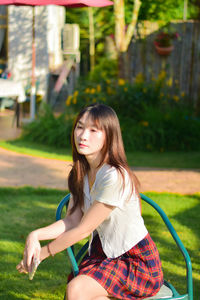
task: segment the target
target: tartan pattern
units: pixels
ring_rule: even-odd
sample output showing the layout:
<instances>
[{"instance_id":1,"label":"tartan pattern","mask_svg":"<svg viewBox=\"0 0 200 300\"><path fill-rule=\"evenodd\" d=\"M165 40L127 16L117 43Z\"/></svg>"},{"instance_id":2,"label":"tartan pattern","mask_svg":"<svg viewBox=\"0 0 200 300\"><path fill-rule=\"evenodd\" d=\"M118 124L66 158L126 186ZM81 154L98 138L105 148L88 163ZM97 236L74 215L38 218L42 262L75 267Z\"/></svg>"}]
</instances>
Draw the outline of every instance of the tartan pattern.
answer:
<instances>
[{"instance_id":1,"label":"tartan pattern","mask_svg":"<svg viewBox=\"0 0 200 300\"><path fill-rule=\"evenodd\" d=\"M107 258L103 251L98 235L93 239L90 256L86 255L83 259L79 267L80 269L80 274L88 275L93 278L103 286L111 296L120 299L128 300L129 299L143 299L143 297L149 297L155 295L159 290L163 283L163 275L158 251L154 243L149 234L147 236L129 251L122 255L116 258Z\"/></svg>"}]
</instances>

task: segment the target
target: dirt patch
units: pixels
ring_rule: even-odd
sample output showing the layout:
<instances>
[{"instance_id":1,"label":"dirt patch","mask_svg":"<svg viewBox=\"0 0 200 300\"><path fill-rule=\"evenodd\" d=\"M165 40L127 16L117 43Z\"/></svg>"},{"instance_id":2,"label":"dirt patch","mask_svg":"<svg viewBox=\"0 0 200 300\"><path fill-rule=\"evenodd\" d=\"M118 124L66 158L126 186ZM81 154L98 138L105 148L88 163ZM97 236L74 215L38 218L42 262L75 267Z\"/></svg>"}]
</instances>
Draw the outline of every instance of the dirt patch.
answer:
<instances>
[{"instance_id":1,"label":"dirt patch","mask_svg":"<svg viewBox=\"0 0 200 300\"><path fill-rule=\"evenodd\" d=\"M63 189L67 189L67 177L71 167L71 162L36 157L17 153L0 148L0 186L25 186L27 185L37 187L42 187ZM181 170L161 169L139 168L135 168L135 173L141 182L142 192L150 191L179 193L184 194L191 194L200 192L200 170Z\"/></svg>"}]
</instances>

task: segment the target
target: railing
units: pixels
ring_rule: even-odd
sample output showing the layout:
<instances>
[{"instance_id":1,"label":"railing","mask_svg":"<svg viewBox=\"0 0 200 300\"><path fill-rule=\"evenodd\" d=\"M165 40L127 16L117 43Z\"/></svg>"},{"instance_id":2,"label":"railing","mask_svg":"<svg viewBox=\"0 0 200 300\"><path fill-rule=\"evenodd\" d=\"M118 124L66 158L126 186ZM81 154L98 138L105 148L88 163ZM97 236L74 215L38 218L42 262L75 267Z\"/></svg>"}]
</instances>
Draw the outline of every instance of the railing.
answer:
<instances>
[{"instance_id":1,"label":"railing","mask_svg":"<svg viewBox=\"0 0 200 300\"><path fill-rule=\"evenodd\" d=\"M59 96L59 95L64 84L67 91L66 94L66 99L68 95L72 94L75 88L78 76L79 76L79 64L73 59L75 58L70 58L63 62L63 66L54 72L50 74L52 75L50 76L56 76L57 79L55 84L53 88L50 93L49 102L53 109L54 108L58 102Z\"/></svg>"}]
</instances>

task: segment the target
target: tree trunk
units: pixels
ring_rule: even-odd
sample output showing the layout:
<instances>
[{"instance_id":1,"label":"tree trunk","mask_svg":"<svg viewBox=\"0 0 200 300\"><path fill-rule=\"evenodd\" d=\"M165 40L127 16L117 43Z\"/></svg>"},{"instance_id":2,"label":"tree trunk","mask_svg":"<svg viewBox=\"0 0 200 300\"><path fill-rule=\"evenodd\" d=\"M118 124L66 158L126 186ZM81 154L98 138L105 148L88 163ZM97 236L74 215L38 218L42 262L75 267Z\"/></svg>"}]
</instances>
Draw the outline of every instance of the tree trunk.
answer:
<instances>
[{"instance_id":1,"label":"tree trunk","mask_svg":"<svg viewBox=\"0 0 200 300\"><path fill-rule=\"evenodd\" d=\"M124 0L115 0L114 2L114 6L115 24L115 42L117 50L117 51L121 51L122 45L124 39L125 31L125 23L124 6Z\"/></svg>"},{"instance_id":2,"label":"tree trunk","mask_svg":"<svg viewBox=\"0 0 200 300\"><path fill-rule=\"evenodd\" d=\"M118 76L123 79L130 80L130 64L128 54L128 49L132 39L135 29L141 4L141 0L134 0L133 8L132 13L132 18L130 24L126 27L125 23L124 0L114 0L114 4L115 24L115 42L116 48L118 55Z\"/></svg>"},{"instance_id":3,"label":"tree trunk","mask_svg":"<svg viewBox=\"0 0 200 300\"><path fill-rule=\"evenodd\" d=\"M92 71L94 69L95 63L95 44L94 27L93 10L93 8L91 7L88 8L89 16L89 39L90 43L89 46L90 62L90 70Z\"/></svg>"},{"instance_id":4,"label":"tree trunk","mask_svg":"<svg viewBox=\"0 0 200 300\"><path fill-rule=\"evenodd\" d=\"M131 68L130 63L129 54L126 50L126 52L118 52L118 77L126 80L129 81L131 80L130 71L130 66Z\"/></svg>"}]
</instances>

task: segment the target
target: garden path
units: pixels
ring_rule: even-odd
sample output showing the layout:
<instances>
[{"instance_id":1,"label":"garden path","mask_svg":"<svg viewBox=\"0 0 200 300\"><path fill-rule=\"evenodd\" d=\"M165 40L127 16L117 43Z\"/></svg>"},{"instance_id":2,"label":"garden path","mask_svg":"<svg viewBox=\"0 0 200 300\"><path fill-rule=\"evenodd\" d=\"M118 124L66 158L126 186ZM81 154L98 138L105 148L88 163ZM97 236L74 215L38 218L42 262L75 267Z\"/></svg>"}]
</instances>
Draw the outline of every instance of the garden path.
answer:
<instances>
[{"instance_id":1,"label":"garden path","mask_svg":"<svg viewBox=\"0 0 200 300\"><path fill-rule=\"evenodd\" d=\"M70 162L31 156L17 153L0 148L0 186L12 186L16 187L30 185L28 186L67 189L67 176L71 167ZM192 194L200 191L200 170L168 169L135 168L135 173L142 184L141 192L149 191L166 192L170 192L186 194Z\"/></svg>"}]
</instances>

